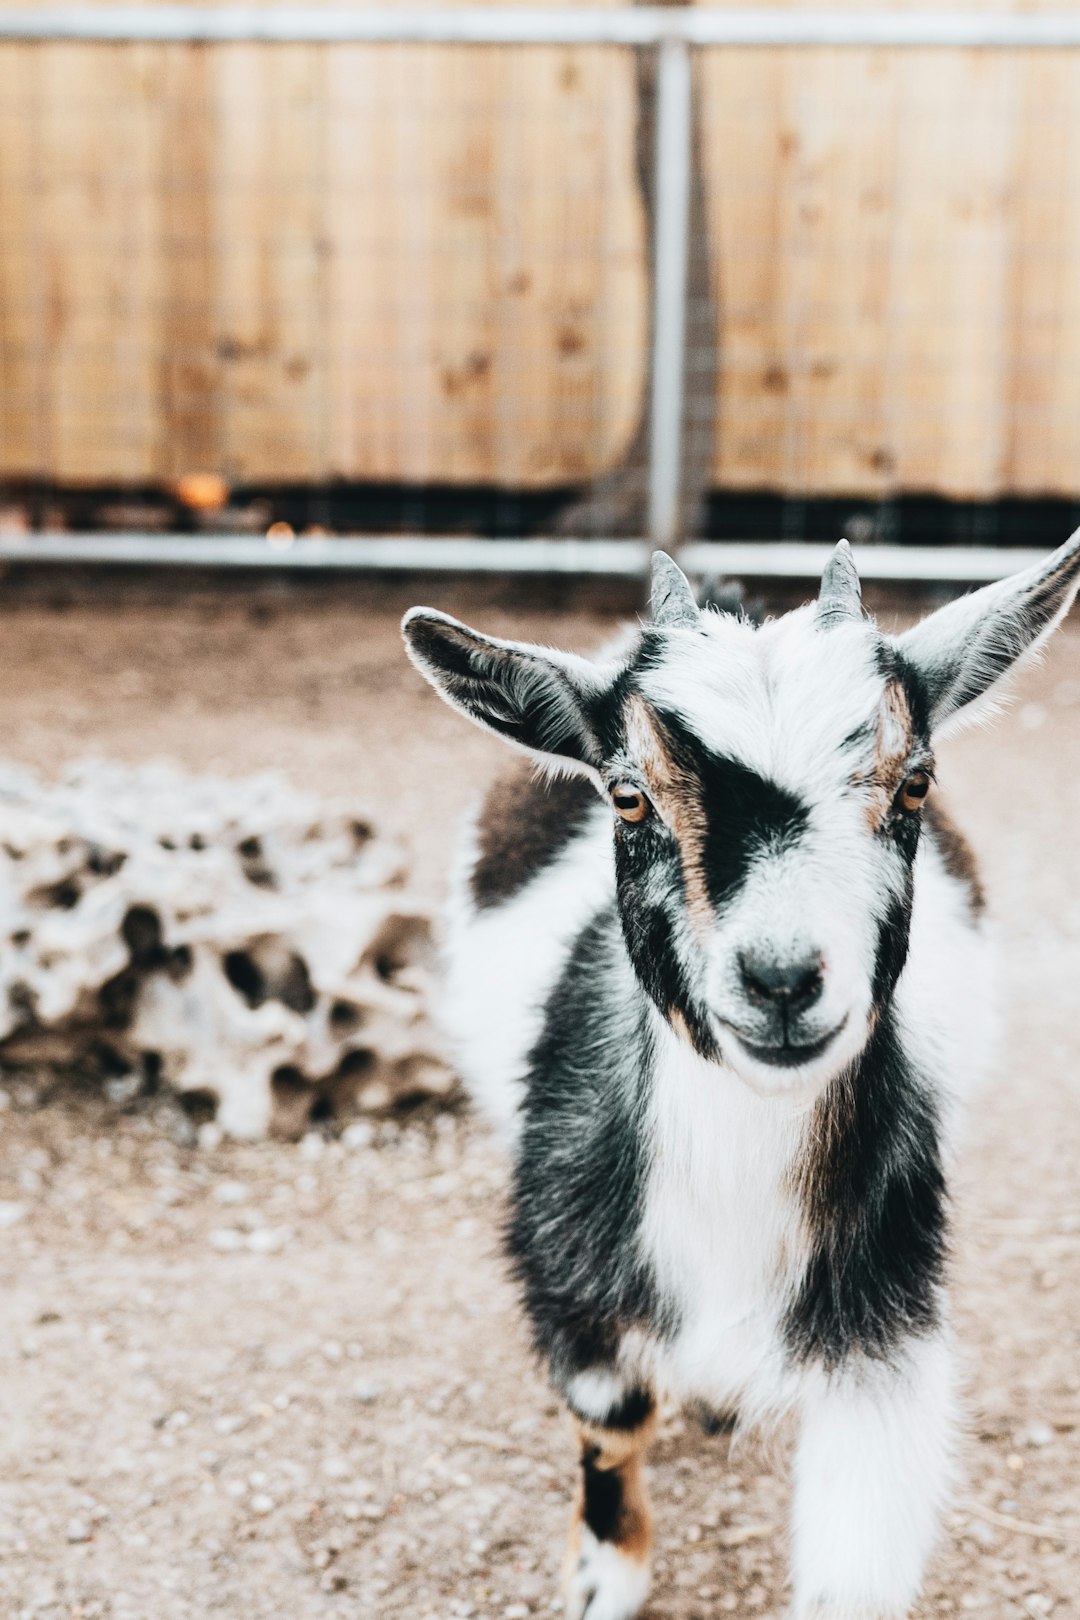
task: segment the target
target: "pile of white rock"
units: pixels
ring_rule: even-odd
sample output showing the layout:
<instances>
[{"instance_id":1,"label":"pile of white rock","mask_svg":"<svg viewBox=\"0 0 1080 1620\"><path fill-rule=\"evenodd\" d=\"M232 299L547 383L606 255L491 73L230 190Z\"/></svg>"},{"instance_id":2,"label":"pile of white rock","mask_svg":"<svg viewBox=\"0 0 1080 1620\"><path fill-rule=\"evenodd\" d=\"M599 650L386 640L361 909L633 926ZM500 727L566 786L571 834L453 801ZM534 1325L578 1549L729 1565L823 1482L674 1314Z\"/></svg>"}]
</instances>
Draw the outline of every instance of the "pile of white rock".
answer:
<instances>
[{"instance_id":1,"label":"pile of white rock","mask_svg":"<svg viewBox=\"0 0 1080 1620\"><path fill-rule=\"evenodd\" d=\"M7 1073L44 1068L98 1078L116 1095L172 1087L189 1106L232 1136L300 1135L312 1121L448 1093L453 1082L427 1015L432 941L431 909L407 890L400 853L364 820L300 792L275 773L235 780L188 775L166 764L134 767L88 760L52 784L25 770L0 766L0 1068Z\"/></svg>"}]
</instances>

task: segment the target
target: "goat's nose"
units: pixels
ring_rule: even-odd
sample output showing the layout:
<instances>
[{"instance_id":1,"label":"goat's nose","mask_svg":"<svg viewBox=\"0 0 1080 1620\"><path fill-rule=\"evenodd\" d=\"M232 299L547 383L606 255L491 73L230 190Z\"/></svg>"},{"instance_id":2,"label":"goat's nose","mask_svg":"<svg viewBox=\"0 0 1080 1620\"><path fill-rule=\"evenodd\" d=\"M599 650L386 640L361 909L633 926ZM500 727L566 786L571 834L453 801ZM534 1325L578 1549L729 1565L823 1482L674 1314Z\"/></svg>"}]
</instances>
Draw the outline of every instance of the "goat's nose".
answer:
<instances>
[{"instance_id":1,"label":"goat's nose","mask_svg":"<svg viewBox=\"0 0 1080 1620\"><path fill-rule=\"evenodd\" d=\"M760 1004L770 1004L793 1011L802 1011L810 1007L820 997L823 987L822 961L818 954L787 960L755 952L746 952L740 956L739 963L744 989L749 999Z\"/></svg>"}]
</instances>

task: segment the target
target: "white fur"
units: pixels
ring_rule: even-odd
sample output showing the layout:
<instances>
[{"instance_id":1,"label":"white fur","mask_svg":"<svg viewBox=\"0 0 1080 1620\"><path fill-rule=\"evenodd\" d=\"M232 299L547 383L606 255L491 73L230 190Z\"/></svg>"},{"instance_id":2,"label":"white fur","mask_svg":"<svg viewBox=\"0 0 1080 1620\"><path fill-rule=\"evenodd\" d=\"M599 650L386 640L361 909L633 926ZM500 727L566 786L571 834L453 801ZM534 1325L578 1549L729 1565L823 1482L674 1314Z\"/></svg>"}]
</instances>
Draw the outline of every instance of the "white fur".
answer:
<instances>
[{"instance_id":1,"label":"white fur","mask_svg":"<svg viewBox=\"0 0 1080 1620\"><path fill-rule=\"evenodd\" d=\"M956 1411L953 1373L947 1334L913 1341L899 1366L863 1368L846 1375L806 1374L801 1395L802 1425L796 1457L793 1528L794 1620L843 1620L864 1616L877 1620L901 1620L916 1598L952 1484Z\"/></svg>"},{"instance_id":2,"label":"white fur","mask_svg":"<svg viewBox=\"0 0 1080 1620\"><path fill-rule=\"evenodd\" d=\"M584 1524L580 1529L579 1556L566 1581L566 1620L631 1620L638 1615L648 1596L650 1574L649 1565L627 1557L612 1543L600 1543Z\"/></svg>"},{"instance_id":3,"label":"white fur","mask_svg":"<svg viewBox=\"0 0 1080 1620\"><path fill-rule=\"evenodd\" d=\"M594 829L508 903L476 912L467 893L468 850L465 866L457 875L446 922L444 979L440 1015L470 1092L507 1141L516 1130L528 1054L541 1029L544 1003L564 966L568 946L585 923L614 892L609 813L598 799Z\"/></svg>"},{"instance_id":4,"label":"white fur","mask_svg":"<svg viewBox=\"0 0 1080 1620\"><path fill-rule=\"evenodd\" d=\"M900 856L870 831L866 795L852 783L851 738L869 725L869 765L875 756L874 724L890 725L884 679L865 625L853 620L822 627L806 609L759 629L718 614L666 632L666 655L637 676L645 696L680 717L715 753L737 758L811 807L808 827L795 848L763 850L730 904L722 907L700 952L706 1004L715 1021L723 1061L706 1062L654 1012L656 1062L646 1122L651 1147L640 1240L661 1296L675 1304L678 1333L662 1341L635 1330L623 1340L618 1367L579 1373L566 1391L578 1412L600 1421L636 1376L681 1398L698 1397L750 1420L794 1410L801 1417L793 1522L795 1620L900 1620L916 1596L951 1481L955 1407L948 1332L911 1338L888 1366L857 1357L836 1374L791 1362L781 1328L812 1239L793 1175L813 1101L864 1046L870 1029L872 961L878 926L905 882ZM517 1128L528 1058L572 940L615 892L610 812L599 803L586 831L506 904L477 912L460 884L449 925L445 1018L469 1089L511 1141ZM906 1050L936 1097L950 1144L959 1112L990 1060L995 1004L989 946L963 889L925 838L916 858L909 958L895 990L894 1007ZM733 967L742 948L763 943L794 956L820 954L824 985L809 1038L839 1031L825 1053L793 1073L757 1062L729 1027L747 1014ZM942 669L955 635L971 638L971 669L980 670L1002 614L1019 650L1023 594L1045 569L944 612L901 642L909 659ZM630 1620L645 1601L649 1572L582 1528L581 1563L571 1573L567 1613L575 1620ZM959 679L938 704L944 721L967 689ZM1076 539L1047 566L1070 569L1080 555Z\"/></svg>"},{"instance_id":5,"label":"white fur","mask_svg":"<svg viewBox=\"0 0 1080 1620\"><path fill-rule=\"evenodd\" d=\"M719 1410L737 1405L743 1416L773 1414L792 1400L795 1387L786 1371L779 1322L788 1300L791 1267L803 1257L804 1242L793 1195L785 1183L801 1137L802 1109L788 1100L759 1097L731 1070L704 1061L656 1017L657 1065L649 1126L654 1153L645 1198L643 1243L663 1294L675 1301L682 1321L675 1341L643 1348L642 1359L655 1382L680 1399L700 1397Z\"/></svg>"}]
</instances>

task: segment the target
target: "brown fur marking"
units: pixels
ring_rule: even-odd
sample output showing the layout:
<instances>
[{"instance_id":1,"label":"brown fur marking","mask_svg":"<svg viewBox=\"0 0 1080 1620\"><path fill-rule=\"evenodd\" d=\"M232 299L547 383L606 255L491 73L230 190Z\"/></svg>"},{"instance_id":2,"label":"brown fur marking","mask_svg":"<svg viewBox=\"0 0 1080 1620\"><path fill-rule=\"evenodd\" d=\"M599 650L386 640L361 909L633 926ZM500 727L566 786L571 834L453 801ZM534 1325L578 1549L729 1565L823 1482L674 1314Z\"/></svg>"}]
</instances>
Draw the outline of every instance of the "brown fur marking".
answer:
<instances>
[{"instance_id":1,"label":"brown fur marking","mask_svg":"<svg viewBox=\"0 0 1080 1620\"><path fill-rule=\"evenodd\" d=\"M876 750L873 766L855 777L856 784L870 788L867 816L871 830L877 832L884 822L906 775L914 740L914 727L906 693L899 682L891 681L886 686L878 718Z\"/></svg>"},{"instance_id":2,"label":"brown fur marking","mask_svg":"<svg viewBox=\"0 0 1080 1620\"><path fill-rule=\"evenodd\" d=\"M843 1153L853 1112L853 1100L850 1077L842 1075L825 1088L812 1107L802 1150L793 1166L792 1183L801 1205L807 1227L815 1230L828 1220L831 1209L831 1192L836 1172L838 1155Z\"/></svg>"},{"instance_id":3,"label":"brown fur marking","mask_svg":"<svg viewBox=\"0 0 1080 1620\"><path fill-rule=\"evenodd\" d=\"M571 1555L579 1540L581 1524L588 1523L589 1494L602 1496L604 1512L610 1515L610 1524L588 1526L599 1538L615 1545L624 1556L642 1564L648 1561L652 1545L652 1517L643 1473L645 1453L655 1430L655 1410L633 1431L604 1429L577 1419L582 1464L571 1541Z\"/></svg>"},{"instance_id":4,"label":"brown fur marking","mask_svg":"<svg viewBox=\"0 0 1080 1620\"><path fill-rule=\"evenodd\" d=\"M707 825L698 782L682 771L672 756L661 722L647 702L635 693L627 699L623 712L627 740L631 755L641 768L652 799L659 813L675 835L679 847L689 917L699 932L707 933L714 922L704 867L703 854Z\"/></svg>"},{"instance_id":5,"label":"brown fur marking","mask_svg":"<svg viewBox=\"0 0 1080 1620\"><path fill-rule=\"evenodd\" d=\"M514 897L528 882L555 859L581 825L597 798L592 784L581 778L558 778L548 781L538 777L528 762L495 782L485 801L477 827L478 856L470 877L471 896L478 909L493 907Z\"/></svg>"},{"instance_id":6,"label":"brown fur marking","mask_svg":"<svg viewBox=\"0 0 1080 1620\"><path fill-rule=\"evenodd\" d=\"M979 917L985 911L986 899L973 850L939 801L935 800L926 804L924 811L924 828L940 856L948 874L964 887L972 916Z\"/></svg>"}]
</instances>

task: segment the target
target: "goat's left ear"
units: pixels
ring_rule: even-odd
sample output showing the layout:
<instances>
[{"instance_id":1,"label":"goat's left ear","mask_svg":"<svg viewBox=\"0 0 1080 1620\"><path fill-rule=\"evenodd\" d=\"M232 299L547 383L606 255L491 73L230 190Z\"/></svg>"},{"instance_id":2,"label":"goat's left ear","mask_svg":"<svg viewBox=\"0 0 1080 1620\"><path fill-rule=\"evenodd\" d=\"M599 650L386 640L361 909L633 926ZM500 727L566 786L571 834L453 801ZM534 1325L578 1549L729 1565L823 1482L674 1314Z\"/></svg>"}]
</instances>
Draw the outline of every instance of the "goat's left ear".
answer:
<instances>
[{"instance_id":1,"label":"goat's left ear","mask_svg":"<svg viewBox=\"0 0 1080 1620\"><path fill-rule=\"evenodd\" d=\"M1023 656L1037 648L1069 610L1080 583L1080 529L1043 563L955 600L896 638L896 646L913 670L927 700L931 729L939 726L967 704L983 696Z\"/></svg>"},{"instance_id":2,"label":"goat's left ear","mask_svg":"<svg viewBox=\"0 0 1080 1620\"><path fill-rule=\"evenodd\" d=\"M402 632L410 658L419 671L451 706L478 724L530 752L577 765L592 774L603 758L591 710L608 686L604 670L584 659L524 643L486 636L436 610L416 607L404 616Z\"/></svg>"}]
</instances>

